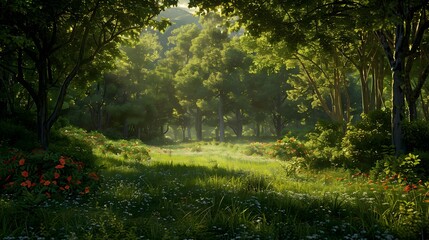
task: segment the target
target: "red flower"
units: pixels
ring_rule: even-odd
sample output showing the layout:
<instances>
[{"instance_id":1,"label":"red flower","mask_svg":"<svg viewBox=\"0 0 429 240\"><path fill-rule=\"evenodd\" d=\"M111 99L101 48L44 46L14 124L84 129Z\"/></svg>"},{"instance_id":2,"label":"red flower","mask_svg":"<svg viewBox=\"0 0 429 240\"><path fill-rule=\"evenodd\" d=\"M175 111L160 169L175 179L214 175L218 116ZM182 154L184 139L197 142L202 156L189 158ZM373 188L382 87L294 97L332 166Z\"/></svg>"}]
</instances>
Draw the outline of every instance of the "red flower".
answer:
<instances>
[{"instance_id":1,"label":"red flower","mask_svg":"<svg viewBox=\"0 0 429 240\"><path fill-rule=\"evenodd\" d=\"M407 192L408 192L414 189L417 189L417 186L414 184L410 185L405 186L404 191Z\"/></svg>"},{"instance_id":2,"label":"red flower","mask_svg":"<svg viewBox=\"0 0 429 240\"><path fill-rule=\"evenodd\" d=\"M59 165L55 166L56 169L60 169L64 168L64 165Z\"/></svg>"},{"instance_id":3,"label":"red flower","mask_svg":"<svg viewBox=\"0 0 429 240\"><path fill-rule=\"evenodd\" d=\"M61 165L65 165L66 164L66 160L65 157L61 156L59 160L59 161Z\"/></svg>"},{"instance_id":4,"label":"red flower","mask_svg":"<svg viewBox=\"0 0 429 240\"><path fill-rule=\"evenodd\" d=\"M31 182L30 180L27 180L23 182L22 181L21 186L30 188L30 187L34 186Z\"/></svg>"},{"instance_id":5,"label":"red flower","mask_svg":"<svg viewBox=\"0 0 429 240\"><path fill-rule=\"evenodd\" d=\"M27 171L24 171L20 174L24 177L27 178L29 174L28 173Z\"/></svg>"},{"instance_id":6,"label":"red flower","mask_svg":"<svg viewBox=\"0 0 429 240\"><path fill-rule=\"evenodd\" d=\"M94 172L90 172L92 173L89 173L89 177L96 181L100 180L99 179L98 175Z\"/></svg>"},{"instance_id":7,"label":"red flower","mask_svg":"<svg viewBox=\"0 0 429 240\"><path fill-rule=\"evenodd\" d=\"M87 186L86 188L85 186L84 193L86 194L90 192L90 188Z\"/></svg>"},{"instance_id":8,"label":"red flower","mask_svg":"<svg viewBox=\"0 0 429 240\"><path fill-rule=\"evenodd\" d=\"M65 185L64 187L66 190L70 189L70 186L69 185Z\"/></svg>"},{"instance_id":9,"label":"red flower","mask_svg":"<svg viewBox=\"0 0 429 240\"><path fill-rule=\"evenodd\" d=\"M72 176L68 176L67 179L68 183L69 182L72 180Z\"/></svg>"},{"instance_id":10,"label":"red flower","mask_svg":"<svg viewBox=\"0 0 429 240\"><path fill-rule=\"evenodd\" d=\"M54 178L57 179L60 177L60 174L56 172L54 174Z\"/></svg>"},{"instance_id":11,"label":"red flower","mask_svg":"<svg viewBox=\"0 0 429 240\"><path fill-rule=\"evenodd\" d=\"M25 163L25 159L20 159L19 162L19 166L23 166Z\"/></svg>"},{"instance_id":12,"label":"red flower","mask_svg":"<svg viewBox=\"0 0 429 240\"><path fill-rule=\"evenodd\" d=\"M45 186L49 186L51 182L48 180L43 183Z\"/></svg>"}]
</instances>

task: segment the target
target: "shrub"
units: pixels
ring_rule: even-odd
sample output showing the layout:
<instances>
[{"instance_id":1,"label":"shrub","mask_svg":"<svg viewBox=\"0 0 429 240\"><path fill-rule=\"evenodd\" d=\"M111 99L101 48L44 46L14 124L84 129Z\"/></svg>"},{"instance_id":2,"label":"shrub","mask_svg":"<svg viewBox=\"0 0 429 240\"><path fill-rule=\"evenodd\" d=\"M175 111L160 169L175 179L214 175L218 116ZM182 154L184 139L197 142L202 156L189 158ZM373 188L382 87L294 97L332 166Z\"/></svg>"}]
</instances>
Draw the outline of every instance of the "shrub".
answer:
<instances>
[{"instance_id":1,"label":"shrub","mask_svg":"<svg viewBox=\"0 0 429 240\"><path fill-rule=\"evenodd\" d=\"M414 184L418 183L420 179L422 179L424 171L422 170L421 160L418 155L410 154L397 157L390 155L386 155L383 159L378 161L371 171L371 172L376 178L396 180L400 183L404 182L410 184Z\"/></svg>"},{"instance_id":2,"label":"shrub","mask_svg":"<svg viewBox=\"0 0 429 240\"><path fill-rule=\"evenodd\" d=\"M291 160L292 157L304 157L308 154L307 153L306 149L303 143L294 137L290 137L286 136L283 139L279 140L274 144L270 145L270 149L268 150L268 154L272 157L278 158L282 160Z\"/></svg>"},{"instance_id":3,"label":"shrub","mask_svg":"<svg viewBox=\"0 0 429 240\"><path fill-rule=\"evenodd\" d=\"M132 159L138 161L143 161L151 159L145 145L139 140L133 139L135 140L125 140L113 141L107 140L102 144L101 149L102 153L106 154L109 153L122 156L125 159Z\"/></svg>"},{"instance_id":4,"label":"shrub","mask_svg":"<svg viewBox=\"0 0 429 240\"><path fill-rule=\"evenodd\" d=\"M20 198L24 204L32 205L37 204L47 198L55 197L53 198L63 197L71 195L84 195L92 191L98 186L99 176L95 169L87 167L84 162L60 155L60 154L39 150L27 154L15 149L2 148L1 154L0 187L1 191Z\"/></svg>"},{"instance_id":5,"label":"shrub","mask_svg":"<svg viewBox=\"0 0 429 240\"><path fill-rule=\"evenodd\" d=\"M404 139L407 149L407 150L411 152L416 150L419 151L429 151L429 122L425 121L416 121L412 122L408 122L404 123L403 128L403 133Z\"/></svg>"},{"instance_id":6,"label":"shrub","mask_svg":"<svg viewBox=\"0 0 429 240\"><path fill-rule=\"evenodd\" d=\"M373 167L377 161L382 160L388 148L391 144L390 121L390 115L388 112L376 111L364 116L361 121L354 125L349 124L347 127L347 131L342 141L342 148L345 159L345 166L351 168L358 168L362 171L367 171Z\"/></svg>"},{"instance_id":7,"label":"shrub","mask_svg":"<svg viewBox=\"0 0 429 240\"><path fill-rule=\"evenodd\" d=\"M6 121L2 120L0 123L0 144L2 141L6 145L18 147L24 150L29 151L34 148L37 144L37 134L29 130L25 127L14 123L10 121Z\"/></svg>"},{"instance_id":8,"label":"shrub","mask_svg":"<svg viewBox=\"0 0 429 240\"><path fill-rule=\"evenodd\" d=\"M308 159L309 157L313 163L312 166L321 168L324 167L328 167L332 165L337 166L342 164L341 153L341 140L344 135L342 125L338 123L328 122L318 122L315 127L314 131L310 132L306 136L308 140L305 144L309 154Z\"/></svg>"},{"instance_id":9,"label":"shrub","mask_svg":"<svg viewBox=\"0 0 429 240\"><path fill-rule=\"evenodd\" d=\"M52 152L54 152L64 156L67 156L73 159L77 159L82 162L84 162L87 166L91 167L95 166L96 157L93 153L93 148L105 141L105 137L100 134L89 135L85 130L73 127L65 127L53 132L50 142L49 149Z\"/></svg>"},{"instance_id":10,"label":"shrub","mask_svg":"<svg viewBox=\"0 0 429 240\"><path fill-rule=\"evenodd\" d=\"M243 153L247 155L254 155L265 156L267 153L267 149L269 148L269 144L257 142L253 142L249 144L244 148Z\"/></svg>"}]
</instances>

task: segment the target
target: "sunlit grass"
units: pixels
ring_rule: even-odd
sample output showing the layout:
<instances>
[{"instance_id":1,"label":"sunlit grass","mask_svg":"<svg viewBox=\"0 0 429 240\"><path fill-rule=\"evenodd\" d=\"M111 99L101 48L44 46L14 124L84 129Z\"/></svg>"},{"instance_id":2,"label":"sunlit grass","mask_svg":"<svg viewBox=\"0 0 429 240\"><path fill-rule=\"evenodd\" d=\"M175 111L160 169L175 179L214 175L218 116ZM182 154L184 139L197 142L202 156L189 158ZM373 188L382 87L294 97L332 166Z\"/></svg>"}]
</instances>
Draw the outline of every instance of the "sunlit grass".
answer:
<instances>
[{"instance_id":1,"label":"sunlit grass","mask_svg":"<svg viewBox=\"0 0 429 240\"><path fill-rule=\"evenodd\" d=\"M163 147L150 147L151 160L139 161L116 154L95 151L99 159L99 164L104 166L103 173L104 179L100 190L89 198L57 201L51 200L29 211L21 209L5 196L0 202L1 224L0 237L5 239L34 238L85 239L364 239L412 239L426 233L423 229L427 228L429 212L424 194L418 190L405 193L400 185L391 184L387 187L380 182L374 182L363 176L353 177L350 172L338 169L290 171L286 162L242 154L243 144L220 144L208 142L175 145Z\"/></svg>"}]
</instances>

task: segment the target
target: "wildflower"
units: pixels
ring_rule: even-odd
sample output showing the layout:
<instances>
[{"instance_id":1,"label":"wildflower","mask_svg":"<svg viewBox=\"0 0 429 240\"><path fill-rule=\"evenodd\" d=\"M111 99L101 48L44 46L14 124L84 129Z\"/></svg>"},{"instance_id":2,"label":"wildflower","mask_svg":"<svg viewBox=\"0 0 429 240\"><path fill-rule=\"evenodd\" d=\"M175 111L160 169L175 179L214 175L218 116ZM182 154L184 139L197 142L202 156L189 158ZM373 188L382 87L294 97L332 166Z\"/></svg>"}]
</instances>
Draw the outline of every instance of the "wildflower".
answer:
<instances>
[{"instance_id":1,"label":"wildflower","mask_svg":"<svg viewBox=\"0 0 429 240\"><path fill-rule=\"evenodd\" d=\"M48 186L52 183L48 180L46 182L45 180L43 184L44 186Z\"/></svg>"},{"instance_id":2,"label":"wildflower","mask_svg":"<svg viewBox=\"0 0 429 240\"><path fill-rule=\"evenodd\" d=\"M57 172L54 173L54 178L57 179L60 177L60 174Z\"/></svg>"},{"instance_id":3,"label":"wildflower","mask_svg":"<svg viewBox=\"0 0 429 240\"><path fill-rule=\"evenodd\" d=\"M60 169L64 168L64 165L56 165L55 167L56 169Z\"/></svg>"},{"instance_id":4,"label":"wildflower","mask_svg":"<svg viewBox=\"0 0 429 240\"><path fill-rule=\"evenodd\" d=\"M19 162L19 166L23 166L25 163L25 159L20 159Z\"/></svg>"},{"instance_id":5,"label":"wildflower","mask_svg":"<svg viewBox=\"0 0 429 240\"><path fill-rule=\"evenodd\" d=\"M65 157L61 156L59 160L59 161L61 165L65 165L66 164L66 160Z\"/></svg>"},{"instance_id":6,"label":"wildflower","mask_svg":"<svg viewBox=\"0 0 429 240\"><path fill-rule=\"evenodd\" d=\"M67 179L68 182L71 182L72 178L72 176L68 176Z\"/></svg>"},{"instance_id":7,"label":"wildflower","mask_svg":"<svg viewBox=\"0 0 429 240\"><path fill-rule=\"evenodd\" d=\"M98 175L94 172L90 172L92 173L89 173L89 177L96 181L100 180L99 179Z\"/></svg>"},{"instance_id":8,"label":"wildflower","mask_svg":"<svg viewBox=\"0 0 429 240\"><path fill-rule=\"evenodd\" d=\"M405 185L404 191L407 192L408 192L414 189L417 189L417 186L414 184L410 184L406 186Z\"/></svg>"},{"instance_id":9,"label":"wildflower","mask_svg":"<svg viewBox=\"0 0 429 240\"><path fill-rule=\"evenodd\" d=\"M86 194L90 192L90 188L87 186L86 188L85 186L84 193Z\"/></svg>"},{"instance_id":10,"label":"wildflower","mask_svg":"<svg viewBox=\"0 0 429 240\"><path fill-rule=\"evenodd\" d=\"M29 188L33 185L32 184L30 180L27 180L23 182L22 181L21 186Z\"/></svg>"},{"instance_id":11,"label":"wildflower","mask_svg":"<svg viewBox=\"0 0 429 240\"><path fill-rule=\"evenodd\" d=\"M67 191L68 189L69 191L70 187L69 185L65 185L64 187Z\"/></svg>"},{"instance_id":12,"label":"wildflower","mask_svg":"<svg viewBox=\"0 0 429 240\"><path fill-rule=\"evenodd\" d=\"M28 173L27 171L24 171L20 174L24 177L27 178L29 174Z\"/></svg>"}]
</instances>

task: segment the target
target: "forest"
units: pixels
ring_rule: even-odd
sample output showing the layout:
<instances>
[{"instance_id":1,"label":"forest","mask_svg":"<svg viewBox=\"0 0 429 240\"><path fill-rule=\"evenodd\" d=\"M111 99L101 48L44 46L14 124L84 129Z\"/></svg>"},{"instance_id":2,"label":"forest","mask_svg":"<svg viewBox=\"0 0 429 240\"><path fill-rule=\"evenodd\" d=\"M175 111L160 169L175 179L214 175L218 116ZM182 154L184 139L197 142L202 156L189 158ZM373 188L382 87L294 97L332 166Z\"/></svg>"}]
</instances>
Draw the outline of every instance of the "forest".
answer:
<instances>
[{"instance_id":1,"label":"forest","mask_svg":"<svg viewBox=\"0 0 429 240\"><path fill-rule=\"evenodd\" d=\"M429 35L429 0L281 0L259 1L231 0L128 0L70 0L0 0L0 214L0 238L5 239L343 239L429 239Z\"/></svg>"}]
</instances>

